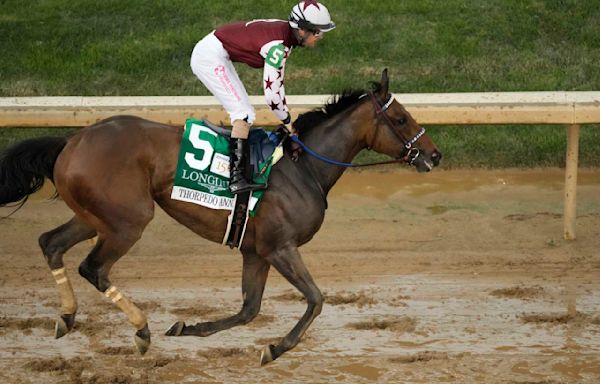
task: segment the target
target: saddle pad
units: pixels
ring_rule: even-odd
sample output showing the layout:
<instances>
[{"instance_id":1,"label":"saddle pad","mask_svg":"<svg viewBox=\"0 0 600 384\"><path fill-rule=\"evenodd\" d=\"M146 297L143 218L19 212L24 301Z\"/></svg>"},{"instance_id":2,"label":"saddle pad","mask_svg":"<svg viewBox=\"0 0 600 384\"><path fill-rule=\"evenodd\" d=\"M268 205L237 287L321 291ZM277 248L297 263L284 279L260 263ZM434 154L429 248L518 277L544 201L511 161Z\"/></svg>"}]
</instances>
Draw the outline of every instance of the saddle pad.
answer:
<instances>
[{"instance_id":1,"label":"saddle pad","mask_svg":"<svg viewBox=\"0 0 600 384\"><path fill-rule=\"evenodd\" d=\"M181 145L171 198L177 200L188 202L214 209L233 210L234 196L228 189L229 181L229 139L216 133L202 120L187 119ZM276 157L271 154L258 168L265 171L253 178L255 183L264 184L267 180ZM261 198L264 194L264 190L253 192L249 203L251 217L255 216Z\"/></svg>"}]
</instances>

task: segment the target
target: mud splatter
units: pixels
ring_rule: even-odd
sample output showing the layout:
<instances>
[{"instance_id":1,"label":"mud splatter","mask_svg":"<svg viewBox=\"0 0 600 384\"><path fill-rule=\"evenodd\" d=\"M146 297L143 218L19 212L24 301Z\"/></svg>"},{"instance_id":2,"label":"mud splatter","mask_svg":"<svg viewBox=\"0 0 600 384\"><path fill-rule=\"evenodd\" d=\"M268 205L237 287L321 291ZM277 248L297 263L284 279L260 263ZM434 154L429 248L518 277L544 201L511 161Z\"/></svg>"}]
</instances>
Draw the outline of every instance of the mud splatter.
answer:
<instances>
[{"instance_id":1,"label":"mud splatter","mask_svg":"<svg viewBox=\"0 0 600 384\"><path fill-rule=\"evenodd\" d=\"M544 289L538 285L530 287L516 286L512 287L493 290L490 294L497 297L510 298L526 300L532 299L536 298L540 296L544 293Z\"/></svg>"},{"instance_id":2,"label":"mud splatter","mask_svg":"<svg viewBox=\"0 0 600 384\"><path fill-rule=\"evenodd\" d=\"M410 333L415 332L417 323L416 319L405 316L398 318L375 319L359 322L350 323L346 325L346 327L358 330L388 330L400 333Z\"/></svg>"},{"instance_id":3,"label":"mud splatter","mask_svg":"<svg viewBox=\"0 0 600 384\"><path fill-rule=\"evenodd\" d=\"M527 323L557 325L571 324L578 326L584 326L591 324L597 325L600 324L600 317L594 317L577 311L575 314L561 313L545 313L523 314L519 316L522 322Z\"/></svg>"},{"instance_id":4,"label":"mud splatter","mask_svg":"<svg viewBox=\"0 0 600 384\"><path fill-rule=\"evenodd\" d=\"M133 356L126 359L127 366L130 367L141 368L145 370L151 369L160 368L164 367L177 361L181 362L182 361L194 363L192 359L185 358L178 354L174 355L164 356L166 355L159 354L152 358L144 357L139 356L136 351Z\"/></svg>"},{"instance_id":5,"label":"mud splatter","mask_svg":"<svg viewBox=\"0 0 600 384\"><path fill-rule=\"evenodd\" d=\"M157 368L164 367L171 363L175 361L176 360L171 358L165 357L161 357L163 358L158 358L151 361L150 362L151 368Z\"/></svg>"},{"instance_id":6,"label":"mud splatter","mask_svg":"<svg viewBox=\"0 0 600 384\"><path fill-rule=\"evenodd\" d=\"M325 302L331 305L341 305L352 304L357 306L361 308L365 306L369 306L379 303L376 299L368 296L365 292L354 293L340 292L342 293L331 294L325 293Z\"/></svg>"},{"instance_id":7,"label":"mud splatter","mask_svg":"<svg viewBox=\"0 0 600 384\"><path fill-rule=\"evenodd\" d=\"M53 357L55 358L39 359L29 359L23 366L24 369L39 373L49 373L66 376L71 380L63 382L76 383L111 383L114 381L104 381L100 380L96 377L82 377L84 370L91 368L92 364L91 360L78 357L70 359L66 359L62 357Z\"/></svg>"},{"instance_id":8,"label":"mud splatter","mask_svg":"<svg viewBox=\"0 0 600 384\"><path fill-rule=\"evenodd\" d=\"M70 367L68 363L64 358L60 357L36 360L32 360L25 363L23 367L29 370L36 372L59 372L66 371Z\"/></svg>"},{"instance_id":9,"label":"mud splatter","mask_svg":"<svg viewBox=\"0 0 600 384\"><path fill-rule=\"evenodd\" d=\"M305 301L305 298L300 294L296 292L292 291L288 291L278 295L269 297L269 299L285 302L300 302Z\"/></svg>"},{"instance_id":10,"label":"mud splatter","mask_svg":"<svg viewBox=\"0 0 600 384\"><path fill-rule=\"evenodd\" d=\"M430 351L425 351L414 354L409 355L390 358L389 361L395 363L401 363L403 364L421 362L426 362L434 360L445 360L449 358L448 354L444 352Z\"/></svg>"},{"instance_id":11,"label":"mud splatter","mask_svg":"<svg viewBox=\"0 0 600 384\"><path fill-rule=\"evenodd\" d=\"M117 374L104 376L102 375L95 374L88 378L81 379L77 382L88 384L128 384L137 382L141 382L130 375L124 374Z\"/></svg>"},{"instance_id":12,"label":"mud splatter","mask_svg":"<svg viewBox=\"0 0 600 384\"><path fill-rule=\"evenodd\" d=\"M206 316L213 316L219 314L225 315L225 313L222 309L209 306L205 305L195 304L190 304L190 307L183 307L175 308L168 311L174 315L184 317L184 316L202 318Z\"/></svg>"},{"instance_id":13,"label":"mud splatter","mask_svg":"<svg viewBox=\"0 0 600 384\"><path fill-rule=\"evenodd\" d=\"M35 329L52 330L54 329L54 320L46 317L40 318L25 318L27 319L20 318L6 317L2 317L0 320L0 332L10 329L14 329L24 331Z\"/></svg>"},{"instance_id":14,"label":"mud splatter","mask_svg":"<svg viewBox=\"0 0 600 384\"><path fill-rule=\"evenodd\" d=\"M388 305L395 307L400 307L404 308L408 307L408 304L403 301L406 300L410 300L411 298L410 296L402 295L398 295L400 296L393 297L385 301Z\"/></svg>"},{"instance_id":15,"label":"mud splatter","mask_svg":"<svg viewBox=\"0 0 600 384\"><path fill-rule=\"evenodd\" d=\"M133 347L106 347L96 351L99 353L105 355L134 355L136 352Z\"/></svg>"},{"instance_id":16,"label":"mud splatter","mask_svg":"<svg viewBox=\"0 0 600 384\"><path fill-rule=\"evenodd\" d=\"M365 292L353 293L346 292L332 293L325 292L323 296L325 303L336 306L339 305L345 305L352 304L361 307L368 305L373 305L379 302L375 299L368 296ZM292 290L270 298L274 300L288 302L302 302L306 299L300 294Z\"/></svg>"},{"instance_id":17,"label":"mud splatter","mask_svg":"<svg viewBox=\"0 0 600 384\"><path fill-rule=\"evenodd\" d=\"M253 348L210 348L210 349L198 351L197 356L206 358L210 360L215 359L221 358L238 357L248 357L253 356L259 351Z\"/></svg>"},{"instance_id":18,"label":"mud splatter","mask_svg":"<svg viewBox=\"0 0 600 384\"><path fill-rule=\"evenodd\" d=\"M77 331L90 338L97 336L105 332L109 332L112 328L113 325L107 322L98 322L89 320L85 322L76 322L74 328L75 331Z\"/></svg>"},{"instance_id":19,"label":"mud splatter","mask_svg":"<svg viewBox=\"0 0 600 384\"><path fill-rule=\"evenodd\" d=\"M156 301L143 301L143 302L136 303L140 309L145 312L160 311L164 311L164 309L160 303Z\"/></svg>"}]
</instances>

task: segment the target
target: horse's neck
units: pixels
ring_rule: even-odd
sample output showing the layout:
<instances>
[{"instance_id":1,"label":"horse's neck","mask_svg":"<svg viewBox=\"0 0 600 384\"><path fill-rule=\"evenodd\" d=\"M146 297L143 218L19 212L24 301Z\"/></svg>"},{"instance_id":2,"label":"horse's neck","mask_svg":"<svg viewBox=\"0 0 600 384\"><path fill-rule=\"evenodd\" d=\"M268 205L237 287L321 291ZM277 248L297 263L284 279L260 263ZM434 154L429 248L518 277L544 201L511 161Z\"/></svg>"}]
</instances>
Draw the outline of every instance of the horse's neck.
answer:
<instances>
[{"instance_id":1,"label":"horse's neck","mask_svg":"<svg viewBox=\"0 0 600 384\"><path fill-rule=\"evenodd\" d=\"M357 138L357 123L343 116L336 116L338 117L324 123L320 126L314 128L309 137L304 139L307 146L317 153L329 159L341 162L348 163L366 146ZM312 169L317 182L321 185L321 186L326 195L347 168L345 167L328 164L305 153L302 157Z\"/></svg>"}]
</instances>

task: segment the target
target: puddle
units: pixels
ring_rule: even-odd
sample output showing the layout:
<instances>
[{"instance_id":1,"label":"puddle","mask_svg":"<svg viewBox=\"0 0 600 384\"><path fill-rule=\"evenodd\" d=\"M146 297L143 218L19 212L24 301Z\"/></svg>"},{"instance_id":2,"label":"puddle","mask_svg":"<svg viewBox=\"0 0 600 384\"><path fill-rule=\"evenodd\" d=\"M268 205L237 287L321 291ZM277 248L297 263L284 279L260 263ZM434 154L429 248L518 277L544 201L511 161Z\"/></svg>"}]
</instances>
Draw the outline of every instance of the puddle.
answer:
<instances>
[{"instance_id":1,"label":"puddle","mask_svg":"<svg viewBox=\"0 0 600 384\"><path fill-rule=\"evenodd\" d=\"M337 369L343 372L358 376L365 378L369 380L378 380L381 374L381 370L377 368L370 366L358 363L351 364L342 366L338 366Z\"/></svg>"}]
</instances>

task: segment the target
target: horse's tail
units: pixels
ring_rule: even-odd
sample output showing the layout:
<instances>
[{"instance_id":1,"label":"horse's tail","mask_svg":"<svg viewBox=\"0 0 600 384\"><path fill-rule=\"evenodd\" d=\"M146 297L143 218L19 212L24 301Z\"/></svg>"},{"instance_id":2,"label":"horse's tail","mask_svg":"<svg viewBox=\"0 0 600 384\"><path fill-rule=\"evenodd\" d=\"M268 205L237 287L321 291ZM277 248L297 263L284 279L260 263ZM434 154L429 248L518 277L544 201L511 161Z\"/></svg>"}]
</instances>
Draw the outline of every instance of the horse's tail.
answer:
<instances>
[{"instance_id":1,"label":"horse's tail","mask_svg":"<svg viewBox=\"0 0 600 384\"><path fill-rule=\"evenodd\" d=\"M67 137L44 137L25 140L20 142L8 148L0 153L0 206L4 206L9 203L17 202L24 203L29 195L37 191L43 186L45 177L53 181L53 173L54 165L59 154L63 149L67 142Z\"/></svg>"}]
</instances>

